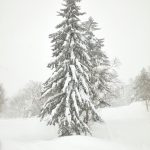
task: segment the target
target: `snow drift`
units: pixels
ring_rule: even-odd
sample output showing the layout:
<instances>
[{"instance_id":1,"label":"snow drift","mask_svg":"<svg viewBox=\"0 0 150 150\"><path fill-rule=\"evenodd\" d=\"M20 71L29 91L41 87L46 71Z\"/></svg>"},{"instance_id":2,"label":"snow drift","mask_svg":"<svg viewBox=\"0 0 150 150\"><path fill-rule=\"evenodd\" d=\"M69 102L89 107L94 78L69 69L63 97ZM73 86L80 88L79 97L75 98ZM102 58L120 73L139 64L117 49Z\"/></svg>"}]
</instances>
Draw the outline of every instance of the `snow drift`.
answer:
<instances>
[{"instance_id":1,"label":"snow drift","mask_svg":"<svg viewBox=\"0 0 150 150\"><path fill-rule=\"evenodd\" d=\"M105 122L104 124L94 123L90 125L93 135L93 137L78 136L73 136L67 137L57 138L57 128L52 126L46 126L46 123L40 122L38 118L24 119L0 119L0 150L56 150L60 149L71 150L92 150L90 149L99 150L150 150L150 141L149 143L150 135L150 113L146 111L145 104L137 102L139 103L134 103L128 106L119 107L115 108L106 108L100 111L100 113Z\"/></svg>"}]
</instances>

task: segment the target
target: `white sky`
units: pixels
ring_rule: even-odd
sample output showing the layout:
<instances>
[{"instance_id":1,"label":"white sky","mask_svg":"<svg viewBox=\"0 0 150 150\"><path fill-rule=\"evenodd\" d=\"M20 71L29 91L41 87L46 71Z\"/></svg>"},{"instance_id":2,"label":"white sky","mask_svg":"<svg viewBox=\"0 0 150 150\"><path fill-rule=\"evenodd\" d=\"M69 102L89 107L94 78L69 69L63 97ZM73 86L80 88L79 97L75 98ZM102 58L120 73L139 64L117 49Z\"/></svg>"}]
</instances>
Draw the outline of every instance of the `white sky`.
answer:
<instances>
[{"instance_id":1,"label":"white sky","mask_svg":"<svg viewBox=\"0 0 150 150\"><path fill-rule=\"evenodd\" d=\"M55 32L54 27L59 23L61 18L57 16L57 12L61 7L62 0L0 0L0 82L3 83L6 93L10 96L14 94L30 80L40 81L43 82L47 79L50 72L46 67L50 59L50 41L48 38L49 33ZM82 0L81 4L81 10L87 13L86 18L91 16L99 23L99 27L101 27L101 31L98 33L99 37L105 38L105 46L104 50L108 53L111 58L116 57L120 60L122 64L118 71L121 80L126 82L137 74L138 74L142 67L146 67L150 65L150 41L149 43L150 35L150 0Z\"/></svg>"}]
</instances>

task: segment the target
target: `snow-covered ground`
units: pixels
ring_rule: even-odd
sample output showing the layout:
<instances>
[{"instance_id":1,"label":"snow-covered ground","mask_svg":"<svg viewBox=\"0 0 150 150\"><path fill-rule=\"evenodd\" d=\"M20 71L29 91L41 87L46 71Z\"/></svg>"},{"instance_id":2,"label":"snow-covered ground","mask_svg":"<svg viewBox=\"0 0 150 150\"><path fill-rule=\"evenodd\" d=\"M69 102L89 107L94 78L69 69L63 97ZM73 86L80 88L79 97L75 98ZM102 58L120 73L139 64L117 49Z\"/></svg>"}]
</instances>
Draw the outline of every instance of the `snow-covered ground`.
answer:
<instances>
[{"instance_id":1,"label":"snow-covered ground","mask_svg":"<svg viewBox=\"0 0 150 150\"><path fill-rule=\"evenodd\" d=\"M50 126L46 126L46 122L40 122L38 118L26 119L0 119L0 150L61 150L92 150L90 149L97 150L150 150L150 113L147 112L144 103L133 103L132 105L114 108L106 108L101 110L100 113L105 122L105 123L101 124L95 123L90 125L93 133L93 137L76 136L57 138L57 131L56 127Z\"/></svg>"}]
</instances>

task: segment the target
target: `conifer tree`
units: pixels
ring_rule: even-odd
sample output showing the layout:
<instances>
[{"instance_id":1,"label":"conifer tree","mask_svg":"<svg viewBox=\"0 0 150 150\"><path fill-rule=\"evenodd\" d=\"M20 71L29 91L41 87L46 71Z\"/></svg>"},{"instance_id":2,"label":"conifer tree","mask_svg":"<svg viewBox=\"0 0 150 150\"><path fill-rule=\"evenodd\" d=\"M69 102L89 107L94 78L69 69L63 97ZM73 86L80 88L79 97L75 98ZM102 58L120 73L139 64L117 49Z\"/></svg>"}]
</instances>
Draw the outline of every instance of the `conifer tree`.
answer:
<instances>
[{"instance_id":1,"label":"conifer tree","mask_svg":"<svg viewBox=\"0 0 150 150\"><path fill-rule=\"evenodd\" d=\"M83 22L82 27L83 25L84 31L84 35L85 41L89 54L91 57L92 69L91 74L91 78L92 88L93 98L92 98L96 107L99 107L102 103L106 105L110 105L105 102L105 96L106 94L111 92L110 85L110 84L113 80L115 77L114 71L113 73L112 71L112 67L110 62L106 54L102 50L104 39L100 39L95 36L94 32L101 29L98 28L98 25L91 16L88 21Z\"/></svg>"},{"instance_id":2,"label":"conifer tree","mask_svg":"<svg viewBox=\"0 0 150 150\"><path fill-rule=\"evenodd\" d=\"M64 0L65 4L64 5L65 8L58 12L59 16L63 17L63 21L56 27L58 31L55 33L49 35L52 40L53 45L52 46L54 60L47 66L52 69L53 73L51 77L44 83L44 89L42 94L42 98L46 98L47 100L44 105L41 112L41 118L48 116L47 117L49 125L53 125L58 124L59 128L59 135L63 136L75 134L79 135L83 133L91 133L88 126L84 119L86 110L89 110L95 120L101 120L97 113L91 99L92 92L91 87L90 76L90 72L92 69L91 57L86 46L83 36L83 29L80 22L79 16L85 14L80 12L80 7L76 4L81 0Z\"/></svg>"}]
</instances>

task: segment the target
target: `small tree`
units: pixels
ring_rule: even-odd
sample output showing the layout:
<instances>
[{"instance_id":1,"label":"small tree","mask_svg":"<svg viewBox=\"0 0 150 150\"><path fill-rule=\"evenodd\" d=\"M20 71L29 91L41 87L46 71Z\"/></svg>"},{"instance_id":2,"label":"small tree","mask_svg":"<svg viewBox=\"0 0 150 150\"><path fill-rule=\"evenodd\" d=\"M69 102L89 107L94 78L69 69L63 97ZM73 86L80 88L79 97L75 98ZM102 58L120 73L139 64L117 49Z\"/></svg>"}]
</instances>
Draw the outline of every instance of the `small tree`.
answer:
<instances>
[{"instance_id":1,"label":"small tree","mask_svg":"<svg viewBox=\"0 0 150 150\"><path fill-rule=\"evenodd\" d=\"M147 110L149 110L150 94L150 78L149 73L145 70L147 69L142 69L142 70L139 76L136 77L135 84L135 93L136 99L142 100L145 101Z\"/></svg>"},{"instance_id":2,"label":"small tree","mask_svg":"<svg viewBox=\"0 0 150 150\"><path fill-rule=\"evenodd\" d=\"M23 90L23 96L26 102L26 106L27 104L25 111L25 115L29 117L31 116L35 116L39 114L41 109L41 105L44 103L40 100L41 96L42 84L40 82L30 81Z\"/></svg>"},{"instance_id":3,"label":"small tree","mask_svg":"<svg viewBox=\"0 0 150 150\"><path fill-rule=\"evenodd\" d=\"M48 67L54 70L52 76L45 82L42 97L47 98L47 100L42 109L41 114L41 119L47 115L49 121L48 122L49 125L54 124L52 125L58 124L59 128L59 135L62 136L75 134L90 133L89 126L88 128L87 124L84 119L86 110L89 110L89 113L91 113L93 118L98 121L100 118L95 109L93 103L91 99L92 91L91 87L92 87L90 80L90 73L92 69L91 59L92 59L89 53L84 40L83 34L84 30L81 25L80 21L79 16L85 14L80 12L80 7L76 4L81 0L65 0L65 5L64 3L65 8L60 10L59 15L65 19L57 27L58 31L55 33L50 35L50 38L52 38L53 48L53 53L54 61L49 64Z\"/></svg>"},{"instance_id":4,"label":"small tree","mask_svg":"<svg viewBox=\"0 0 150 150\"><path fill-rule=\"evenodd\" d=\"M2 112L5 101L5 96L3 87L0 83L0 112Z\"/></svg>"},{"instance_id":5,"label":"small tree","mask_svg":"<svg viewBox=\"0 0 150 150\"><path fill-rule=\"evenodd\" d=\"M35 116L39 115L41 109L41 105L44 103L40 100L41 96L41 93L42 87L41 83L33 81L31 81L22 89L20 89L18 93L10 100L8 109L8 115L9 113L11 117L28 117Z\"/></svg>"}]
</instances>

